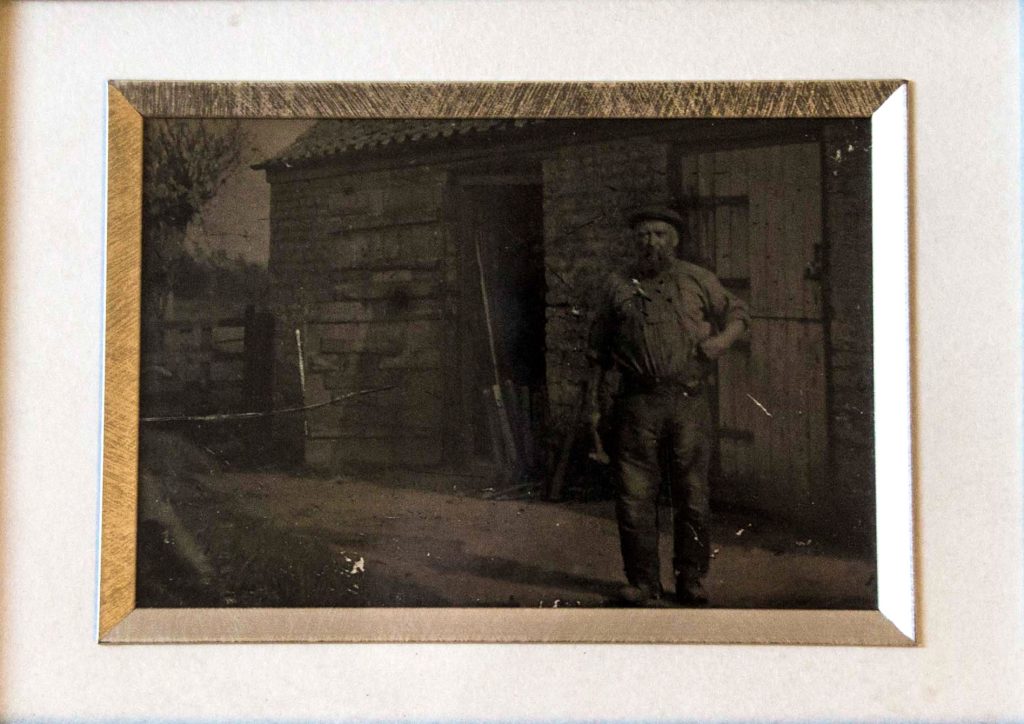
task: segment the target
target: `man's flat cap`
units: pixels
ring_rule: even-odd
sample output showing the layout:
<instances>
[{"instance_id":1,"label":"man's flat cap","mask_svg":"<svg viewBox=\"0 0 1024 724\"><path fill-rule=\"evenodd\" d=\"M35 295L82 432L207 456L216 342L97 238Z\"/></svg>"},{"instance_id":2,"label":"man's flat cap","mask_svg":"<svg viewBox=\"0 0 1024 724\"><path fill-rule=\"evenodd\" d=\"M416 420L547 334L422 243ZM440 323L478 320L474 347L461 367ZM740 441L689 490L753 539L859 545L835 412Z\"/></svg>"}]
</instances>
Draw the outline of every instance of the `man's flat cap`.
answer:
<instances>
[{"instance_id":1,"label":"man's flat cap","mask_svg":"<svg viewBox=\"0 0 1024 724\"><path fill-rule=\"evenodd\" d=\"M628 220L629 226L632 227L645 220L656 220L668 223L675 227L681 234L685 228L686 223L680 214L670 208L662 206L648 206L637 209L630 213Z\"/></svg>"}]
</instances>

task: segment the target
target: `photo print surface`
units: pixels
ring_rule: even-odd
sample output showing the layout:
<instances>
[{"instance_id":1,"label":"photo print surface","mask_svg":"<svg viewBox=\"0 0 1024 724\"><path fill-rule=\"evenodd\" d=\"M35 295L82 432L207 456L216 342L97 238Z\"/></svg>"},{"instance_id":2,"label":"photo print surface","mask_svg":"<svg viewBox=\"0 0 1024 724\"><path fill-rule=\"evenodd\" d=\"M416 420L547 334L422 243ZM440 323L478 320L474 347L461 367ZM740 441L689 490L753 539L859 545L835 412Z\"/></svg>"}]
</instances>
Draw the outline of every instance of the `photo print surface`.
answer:
<instances>
[{"instance_id":1,"label":"photo print surface","mask_svg":"<svg viewBox=\"0 0 1024 724\"><path fill-rule=\"evenodd\" d=\"M143 237L137 603L138 607L615 607L875 610L876 588L871 278L871 140L869 119L603 120L523 119L221 120L145 118L143 129Z\"/></svg>"}]
</instances>

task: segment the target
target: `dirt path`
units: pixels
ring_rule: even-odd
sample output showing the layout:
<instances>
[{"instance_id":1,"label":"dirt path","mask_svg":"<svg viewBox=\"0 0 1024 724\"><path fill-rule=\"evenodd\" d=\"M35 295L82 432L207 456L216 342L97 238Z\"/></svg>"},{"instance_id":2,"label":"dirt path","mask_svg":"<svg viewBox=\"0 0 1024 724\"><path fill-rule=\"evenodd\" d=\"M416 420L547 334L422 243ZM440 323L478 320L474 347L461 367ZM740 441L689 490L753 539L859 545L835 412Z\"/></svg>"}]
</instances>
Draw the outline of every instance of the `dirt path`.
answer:
<instances>
[{"instance_id":1,"label":"dirt path","mask_svg":"<svg viewBox=\"0 0 1024 724\"><path fill-rule=\"evenodd\" d=\"M492 491L456 478L369 480L344 477L329 479L262 473L233 473L198 477L178 487L182 516L208 550L218 572L218 591L207 596L201 605L427 606L609 606L623 581L612 502L553 504L530 499L495 500ZM872 608L875 582L869 562L842 557L809 540L731 516L718 516L712 540L716 553L706 585L714 607L760 607ZM662 537L663 581L670 582L670 539Z\"/></svg>"}]
</instances>

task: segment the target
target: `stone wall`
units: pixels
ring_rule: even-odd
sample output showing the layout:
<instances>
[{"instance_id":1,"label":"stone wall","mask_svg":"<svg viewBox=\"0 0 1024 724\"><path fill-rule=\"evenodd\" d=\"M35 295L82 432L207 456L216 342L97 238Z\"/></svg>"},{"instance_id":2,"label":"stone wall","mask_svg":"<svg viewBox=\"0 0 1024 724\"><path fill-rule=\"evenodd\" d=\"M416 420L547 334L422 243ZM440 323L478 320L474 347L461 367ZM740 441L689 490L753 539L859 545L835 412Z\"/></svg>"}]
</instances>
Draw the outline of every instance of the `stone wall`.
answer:
<instances>
[{"instance_id":1,"label":"stone wall","mask_svg":"<svg viewBox=\"0 0 1024 724\"><path fill-rule=\"evenodd\" d=\"M874 442L872 340L873 312L871 298L872 292L870 127L867 121L838 121L825 126L823 141L825 208L824 223L828 255L826 272L828 313L829 403L833 516L853 532L854 544L872 546L874 535L874 518L866 513L874 509Z\"/></svg>"},{"instance_id":2,"label":"stone wall","mask_svg":"<svg viewBox=\"0 0 1024 724\"><path fill-rule=\"evenodd\" d=\"M277 317L275 393L277 405L314 404L351 391L388 386L394 388L306 413L304 433L301 415L280 419L277 435L303 447L305 462L315 467L334 468L353 462L429 465L442 461L443 375L441 353L446 327L444 309L449 258L448 227L444 212L445 172L426 166L398 170L318 176L278 172L272 180L270 263L273 307ZM296 330L300 330L304 351L306 395L300 395Z\"/></svg>"},{"instance_id":3,"label":"stone wall","mask_svg":"<svg viewBox=\"0 0 1024 724\"><path fill-rule=\"evenodd\" d=\"M547 377L550 418L555 429L564 428L579 396L580 383L587 377L586 340L598 296L609 273L630 263L632 251L626 227L626 210L643 205L669 202L670 192L666 167L668 154L666 144L643 138L573 145L554 150L543 165L547 302Z\"/></svg>"}]
</instances>

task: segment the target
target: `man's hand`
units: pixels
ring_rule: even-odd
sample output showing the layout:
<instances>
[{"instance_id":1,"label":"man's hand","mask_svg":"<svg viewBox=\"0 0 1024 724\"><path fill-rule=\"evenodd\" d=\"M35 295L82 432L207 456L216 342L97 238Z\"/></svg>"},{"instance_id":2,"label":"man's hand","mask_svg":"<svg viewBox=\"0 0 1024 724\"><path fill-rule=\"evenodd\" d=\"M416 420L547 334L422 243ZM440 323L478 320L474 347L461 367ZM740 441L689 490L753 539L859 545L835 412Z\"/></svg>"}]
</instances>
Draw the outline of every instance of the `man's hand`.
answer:
<instances>
[{"instance_id":1,"label":"man's hand","mask_svg":"<svg viewBox=\"0 0 1024 724\"><path fill-rule=\"evenodd\" d=\"M716 335L706 339L700 343L700 350L705 357L710 360L715 360L722 356L728 350L731 345L731 340L723 340L721 335Z\"/></svg>"},{"instance_id":2,"label":"man's hand","mask_svg":"<svg viewBox=\"0 0 1024 724\"><path fill-rule=\"evenodd\" d=\"M719 334L710 337L701 342L699 346L701 351L708 360L716 360L729 350L732 346L744 333L746 329L746 325L741 321L734 321L729 323L725 329Z\"/></svg>"}]
</instances>

